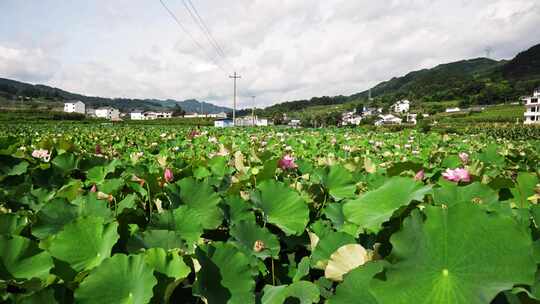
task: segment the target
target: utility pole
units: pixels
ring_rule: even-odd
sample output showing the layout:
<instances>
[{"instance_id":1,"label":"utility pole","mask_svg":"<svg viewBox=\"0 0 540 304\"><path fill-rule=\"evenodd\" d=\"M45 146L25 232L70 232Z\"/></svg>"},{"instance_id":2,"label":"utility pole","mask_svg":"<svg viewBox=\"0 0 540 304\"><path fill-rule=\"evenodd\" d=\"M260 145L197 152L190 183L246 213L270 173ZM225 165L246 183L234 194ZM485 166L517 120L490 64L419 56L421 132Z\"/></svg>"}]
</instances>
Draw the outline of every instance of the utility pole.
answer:
<instances>
[{"instance_id":1,"label":"utility pole","mask_svg":"<svg viewBox=\"0 0 540 304\"><path fill-rule=\"evenodd\" d=\"M252 96L252 126L255 126L255 97L257 96Z\"/></svg>"},{"instance_id":2,"label":"utility pole","mask_svg":"<svg viewBox=\"0 0 540 304\"><path fill-rule=\"evenodd\" d=\"M229 78L233 79L234 83L234 90L233 109L233 126L236 126L236 113L235 115L236 110L236 106L237 90L237 84L236 86L237 79L241 78L241 76L237 74L236 70L232 76L229 76Z\"/></svg>"}]
</instances>

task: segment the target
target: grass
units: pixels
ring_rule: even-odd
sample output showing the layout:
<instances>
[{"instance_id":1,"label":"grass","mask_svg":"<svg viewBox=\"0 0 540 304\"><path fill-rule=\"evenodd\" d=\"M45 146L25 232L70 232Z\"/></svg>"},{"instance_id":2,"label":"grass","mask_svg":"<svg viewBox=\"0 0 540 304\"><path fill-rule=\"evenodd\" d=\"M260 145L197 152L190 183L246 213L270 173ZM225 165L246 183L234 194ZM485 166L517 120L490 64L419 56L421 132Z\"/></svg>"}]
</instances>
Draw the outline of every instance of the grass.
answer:
<instances>
[{"instance_id":1,"label":"grass","mask_svg":"<svg viewBox=\"0 0 540 304\"><path fill-rule=\"evenodd\" d=\"M523 114L525 110L522 105L496 105L494 106L486 107L483 111L466 113L440 113L433 116L432 119L443 123L459 124L460 123L470 123L493 122L510 122L510 123L523 120Z\"/></svg>"}]
</instances>

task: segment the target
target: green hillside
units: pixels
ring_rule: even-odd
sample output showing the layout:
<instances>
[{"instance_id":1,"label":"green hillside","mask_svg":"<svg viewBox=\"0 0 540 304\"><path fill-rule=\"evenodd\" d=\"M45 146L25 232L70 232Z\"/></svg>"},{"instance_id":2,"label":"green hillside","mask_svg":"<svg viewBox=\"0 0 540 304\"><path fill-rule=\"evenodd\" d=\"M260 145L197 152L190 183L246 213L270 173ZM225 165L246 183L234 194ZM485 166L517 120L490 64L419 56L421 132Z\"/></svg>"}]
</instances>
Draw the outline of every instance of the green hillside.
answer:
<instances>
[{"instance_id":1,"label":"green hillside","mask_svg":"<svg viewBox=\"0 0 540 304\"><path fill-rule=\"evenodd\" d=\"M108 98L88 96L69 92L53 87L42 85L35 85L8 79L0 78L0 107L4 108L19 107L33 107L39 104L40 108L45 104L50 108L56 108L61 102L72 100L79 100L84 102L87 106L95 108L103 106L113 106L123 111L127 111L135 109L148 110L161 110L172 109L177 105L187 112L200 112L202 103L202 108L205 113L231 112L231 109L192 99L183 101L170 100L117 98L112 99Z\"/></svg>"},{"instance_id":2,"label":"green hillside","mask_svg":"<svg viewBox=\"0 0 540 304\"><path fill-rule=\"evenodd\" d=\"M540 86L540 44L519 54L510 61L503 60L499 61L485 58L480 58L465 60L439 65L433 68L414 71L400 77L395 77L371 88L372 101L368 101L369 89L349 96L319 97L303 100L289 101L277 104L258 111L259 115L265 115L270 117L285 113L302 116L323 111L333 111L336 105L344 105L337 108L352 108L364 104L371 104L384 107L389 105L399 99L406 98L413 101L413 106L417 108L426 105L430 108L437 104L453 104L462 106L500 104L518 100L520 96L530 94L534 88Z\"/></svg>"}]
</instances>

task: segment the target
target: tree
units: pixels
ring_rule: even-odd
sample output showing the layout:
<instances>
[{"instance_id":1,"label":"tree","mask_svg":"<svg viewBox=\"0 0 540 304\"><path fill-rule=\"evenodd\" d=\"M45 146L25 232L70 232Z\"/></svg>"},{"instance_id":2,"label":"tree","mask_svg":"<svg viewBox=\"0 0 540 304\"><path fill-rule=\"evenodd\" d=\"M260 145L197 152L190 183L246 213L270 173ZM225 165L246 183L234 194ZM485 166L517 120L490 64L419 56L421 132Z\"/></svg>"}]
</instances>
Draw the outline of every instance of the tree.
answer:
<instances>
[{"instance_id":1,"label":"tree","mask_svg":"<svg viewBox=\"0 0 540 304\"><path fill-rule=\"evenodd\" d=\"M172 116L175 117L184 117L184 116L186 113L183 108L182 108L178 105L176 105L172 113Z\"/></svg>"}]
</instances>

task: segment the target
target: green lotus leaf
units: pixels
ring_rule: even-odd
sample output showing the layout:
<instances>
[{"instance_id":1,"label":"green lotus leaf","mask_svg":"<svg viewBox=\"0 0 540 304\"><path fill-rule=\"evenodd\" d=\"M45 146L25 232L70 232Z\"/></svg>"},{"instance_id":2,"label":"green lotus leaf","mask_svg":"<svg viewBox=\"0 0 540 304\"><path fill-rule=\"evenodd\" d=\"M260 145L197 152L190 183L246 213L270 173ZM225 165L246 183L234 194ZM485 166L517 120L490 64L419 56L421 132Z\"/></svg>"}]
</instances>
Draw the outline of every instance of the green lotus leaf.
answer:
<instances>
[{"instance_id":1,"label":"green lotus leaf","mask_svg":"<svg viewBox=\"0 0 540 304\"><path fill-rule=\"evenodd\" d=\"M168 252L161 248L152 248L145 251L145 261L156 271L176 280L182 279L187 277L191 271L191 270L184 262L181 257L177 252L171 251Z\"/></svg>"},{"instance_id":2,"label":"green lotus leaf","mask_svg":"<svg viewBox=\"0 0 540 304\"><path fill-rule=\"evenodd\" d=\"M66 175L77 168L77 161L74 154L69 153L65 153L57 156L53 159L51 161L52 164Z\"/></svg>"},{"instance_id":3,"label":"green lotus leaf","mask_svg":"<svg viewBox=\"0 0 540 304\"><path fill-rule=\"evenodd\" d=\"M154 276L152 267L146 263L143 255L135 255L127 256L123 254L115 254L114 256L105 260L86 277L75 291L75 302L83 304L119 303L142 304L149 303L153 294L152 289L157 282Z\"/></svg>"},{"instance_id":4,"label":"green lotus leaf","mask_svg":"<svg viewBox=\"0 0 540 304\"><path fill-rule=\"evenodd\" d=\"M208 303L219 303L244 304L255 303L255 298L254 291L255 285L249 264L249 257L244 254L231 244L221 243L216 243L206 248L206 252L199 248L196 252L197 258L201 266L200 270L197 274L197 280L194 286L194 293L207 299Z\"/></svg>"},{"instance_id":5,"label":"green lotus leaf","mask_svg":"<svg viewBox=\"0 0 540 304\"><path fill-rule=\"evenodd\" d=\"M374 304L378 304L377 300L374 297L369 291L369 286L372 279L376 274L382 271L383 267L383 263L379 262L370 262L353 270L344 276L344 281L337 286L335 294L328 300L328 304L346 304L353 303Z\"/></svg>"},{"instance_id":6,"label":"green lotus leaf","mask_svg":"<svg viewBox=\"0 0 540 304\"><path fill-rule=\"evenodd\" d=\"M253 255L264 260L269 257L278 258L280 247L279 241L277 237L271 233L266 228L260 227L254 222L250 221L241 221L233 226L230 230L230 234L235 240L239 248L247 255ZM259 246L254 245L256 242L260 242Z\"/></svg>"},{"instance_id":7,"label":"green lotus leaf","mask_svg":"<svg viewBox=\"0 0 540 304\"><path fill-rule=\"evenodd\" d=\"M95 193L87 193L89 195L79 196L74 200L70 203L78 207L78 212L79 216L88 217L101 217L107 222L113 221L114 219L112 210L109 207L109 201L105 200L98 199L97 194Z\"/></svg>"},{"instance_id":8,"label":"green lotus leaf","mask_svg":"<svg viewBox=\"0 0 540 304\"><path fill-rule=\"evenodd\" d=\"M227 220L230 225L237 223L243 220L250 221L255 221L255 215L251 209L251 204L244 200L238 195L230 195L224 200L225 204L225 211Z\"/></svg>"},{"instance_id":9,"label":"green lotus leaf","mask_svg":"<svg viewBox=\"0 0 540 304\"><path fill-rule=\"evenodd\" d=\"M307 204L298 193L284 184L273 180L268 180L259 184L257 188L260 192L260 196L257 202L259 208L261 208L267 221L274 224L282 230L288 235L299 235L303 233L309 220L309 210Z\"/></svg>"},{"instance_id":10,"label":"green lotus leaf","mask_svg":"<svg viewBox=\"0 0 540 304\"><path fill-rule=\"evenodd\" d=\"M386 182L380 187L364 194L358 199L348 201L343 205L343 210L346 220L355 224L368 231L377 233L381 229L381 225L390 219L396 210L411 203L413 201L422 201L426 193L431 190L431 186L425 186L411 178L405 177L393 177Z\"/></svg>"},{"instance_id":11,"label":"green lotus leaf","mask_svg":"<svg viewBox=\"0 0 540 304\"><path fill-rule=\"evenodd\" d=\"M534 190L539 181L538 177L534 173L520 172L516 180L516 186L511 189L512 194L514 198L510 200L518 207L524 208L528 208L531 203L527 200L530 196L534 195L535 191Z\"/></svg>"},{"instance_id":12,"label":"green lotus leaf","mask_svg":"<svg viewBox=\"0 0 540 304\"><path fill-rule=\"evenodd\" d=\"M103 218L97 217L90 217L88 218L79 218L74 222L66 225L63 230L49 239L44 245L52 256L62 261L69 263L72 268L78 271L87 270L91 269L97 266L105 259L109 257L113 246L119 238L117 231L118 225L116 222L105 224Z\"/></svg>"},{"instance_id":13,"label":"green lotus leaf","mask_svg":"<svg viewBox=\"0 0 540 304\"><path fill-rule=\"evenodd\" d=\"M303 278L309 274L311 261L310 263L310 257L303 257L298 264L292 280L294 284L294 282L298 282Z\"/></svg>"},{"instance_id":14,"label":"green lotus leaf","mask_svg":"<svg viewBox=\"0 0 540 304\"><path fill-rule=\"evenodd\" d=\"M319 289L316 285L310 282L304 281L299 281L289 285L285 285L277 286L266 285L263 290L263 296L261 300L261 304L281 304L286 303L286 300L290 298L295 298L299 300L299 303L304 304L318 303L320 298L320 294Z\"/></svg>"},{"instance_id":15,"label":"green lotus leaf","mask_svg":"<svg viewBox=\"0 0 540 304\"><path fill-rule=\"evenodd\" d=\"M454 183L445 183L439 188L433 188L433 194L434 202L437 204L444 204L448 206L459 203L468 203L472 202L480 204L489 204L498 201L498 194L488 186L479 182L475 182L466 186L459 186Z\"/></svg>"},{"instance_id":16,"label":"green lotus leaf","mask_svg":"<svg viewBox=\"0 0 540 304\"><path fill-rule=\"evenodd\" d=\"M19 280L36 278L45 279L49 274L50 269L53 267L53 261L49 253L40 250L35 242L20 236L15 236L9 237L0 235L0 279L5 280Z\"/></svg>"},{"instance_id":17,"label":"green lotus leaf","mask_svg":"<svg viewBox=\"0 0 540 304\"><path fill-rule=\"evenodd\" d=\"M13 213L9 213L5 214L0 214L0 235L17 235L21 233L28 223L29 221L27 217L23 216Z\"/></svg>"},{"instance_id":18,"label":"green lotus leaf","mask_svg":"<svg viewBox=\"0 0 540 304\"><path fill-rule=\"evenodd\" d=\"M391 237L393 247L392 258L396 263L387 268L385 281L373 280L371 291L380 304L421 303L488 304L501 291L510 289L517 284L533 284L536 268L532 253L532 242L527 230L510 217L497 214L487 214L479 205L469 204L457 204L448 208L428 207L424 210L427 218L423 223L419 213L415 212L405 222L402 230Z\"/></svg>"},{"instance_id":19,"label":"green lotus leaf","mask_svg":"<svg viewBox=\"0 0 540 304\"><path fill-rule=\"evenodd\" d=\"M7 176L16 176L21 175L27 172L29 164L28 162L24 161L23 161L10 168L6 173Z\"/></svg>"},{"instance_id":20,"label":"green lotus leaf","mask_svg":"<svg viewBox=\"0 0 540 304\"><path fill-rule=\"evenodd\" d=\"M216 229L222 222L223 218L223 214L218 205L221 199L218 194L214 191L210 185L204 182L199 182L192 178L186 178L179 181L178 184L180 187L180 197L185 204L194 212L194 218L197 218L204 229Z\"/></svg>"},{"instance_id":21,"label":"green lotus leaf","mask_svg":"<svg viewBox=\"0 0 540 304\"><path fill-rule=\"evenodd\" d=\"M322 182L326 189L328 189L329 194L337 201L346 198L350 198L355 196L356 186L351 173L341 165L335 165L330 168L328 174L323 177Z\"/></svg>"},{"instance_id":22,"label":"green lotus leaf","mask_svg":"<svg viewBox=\"0 0 540 304\"><path fill-rule=\"evenodd\" d=\"M124 180L120 178L115 178L111 179L107 179L102 182L99 187L99 190L104 193L114 195L118 193L123 187L125 184Z\"/></svg>"},{"instance_id":23,"label":"green lotus leaf","mask_svg":"<svg viewBox=\"0 0 540 304\"><path fill-rule=\"evenodd\" d=\"M53 304L58 303L54 295L54 289L50 288L46 288L34 293L28 295L24 295L18 298L16 302L16 303L21 304Z\"/></svg>"},{"instance_id":24,"label":"green lotus leaf","mask_svg":"<svg viewBox=\"0 0 540 304\"><path fill-rule=\"evenodd\" d=\"M59 232L64 226L77 218L78 214L78 208L76 205L70 204L63 199L55 199L43 205L45 206L37 213L36 220L32 227L31 231L33 235L41 239L43 239L52 234Z\"/></svg>"}]
</instances>

